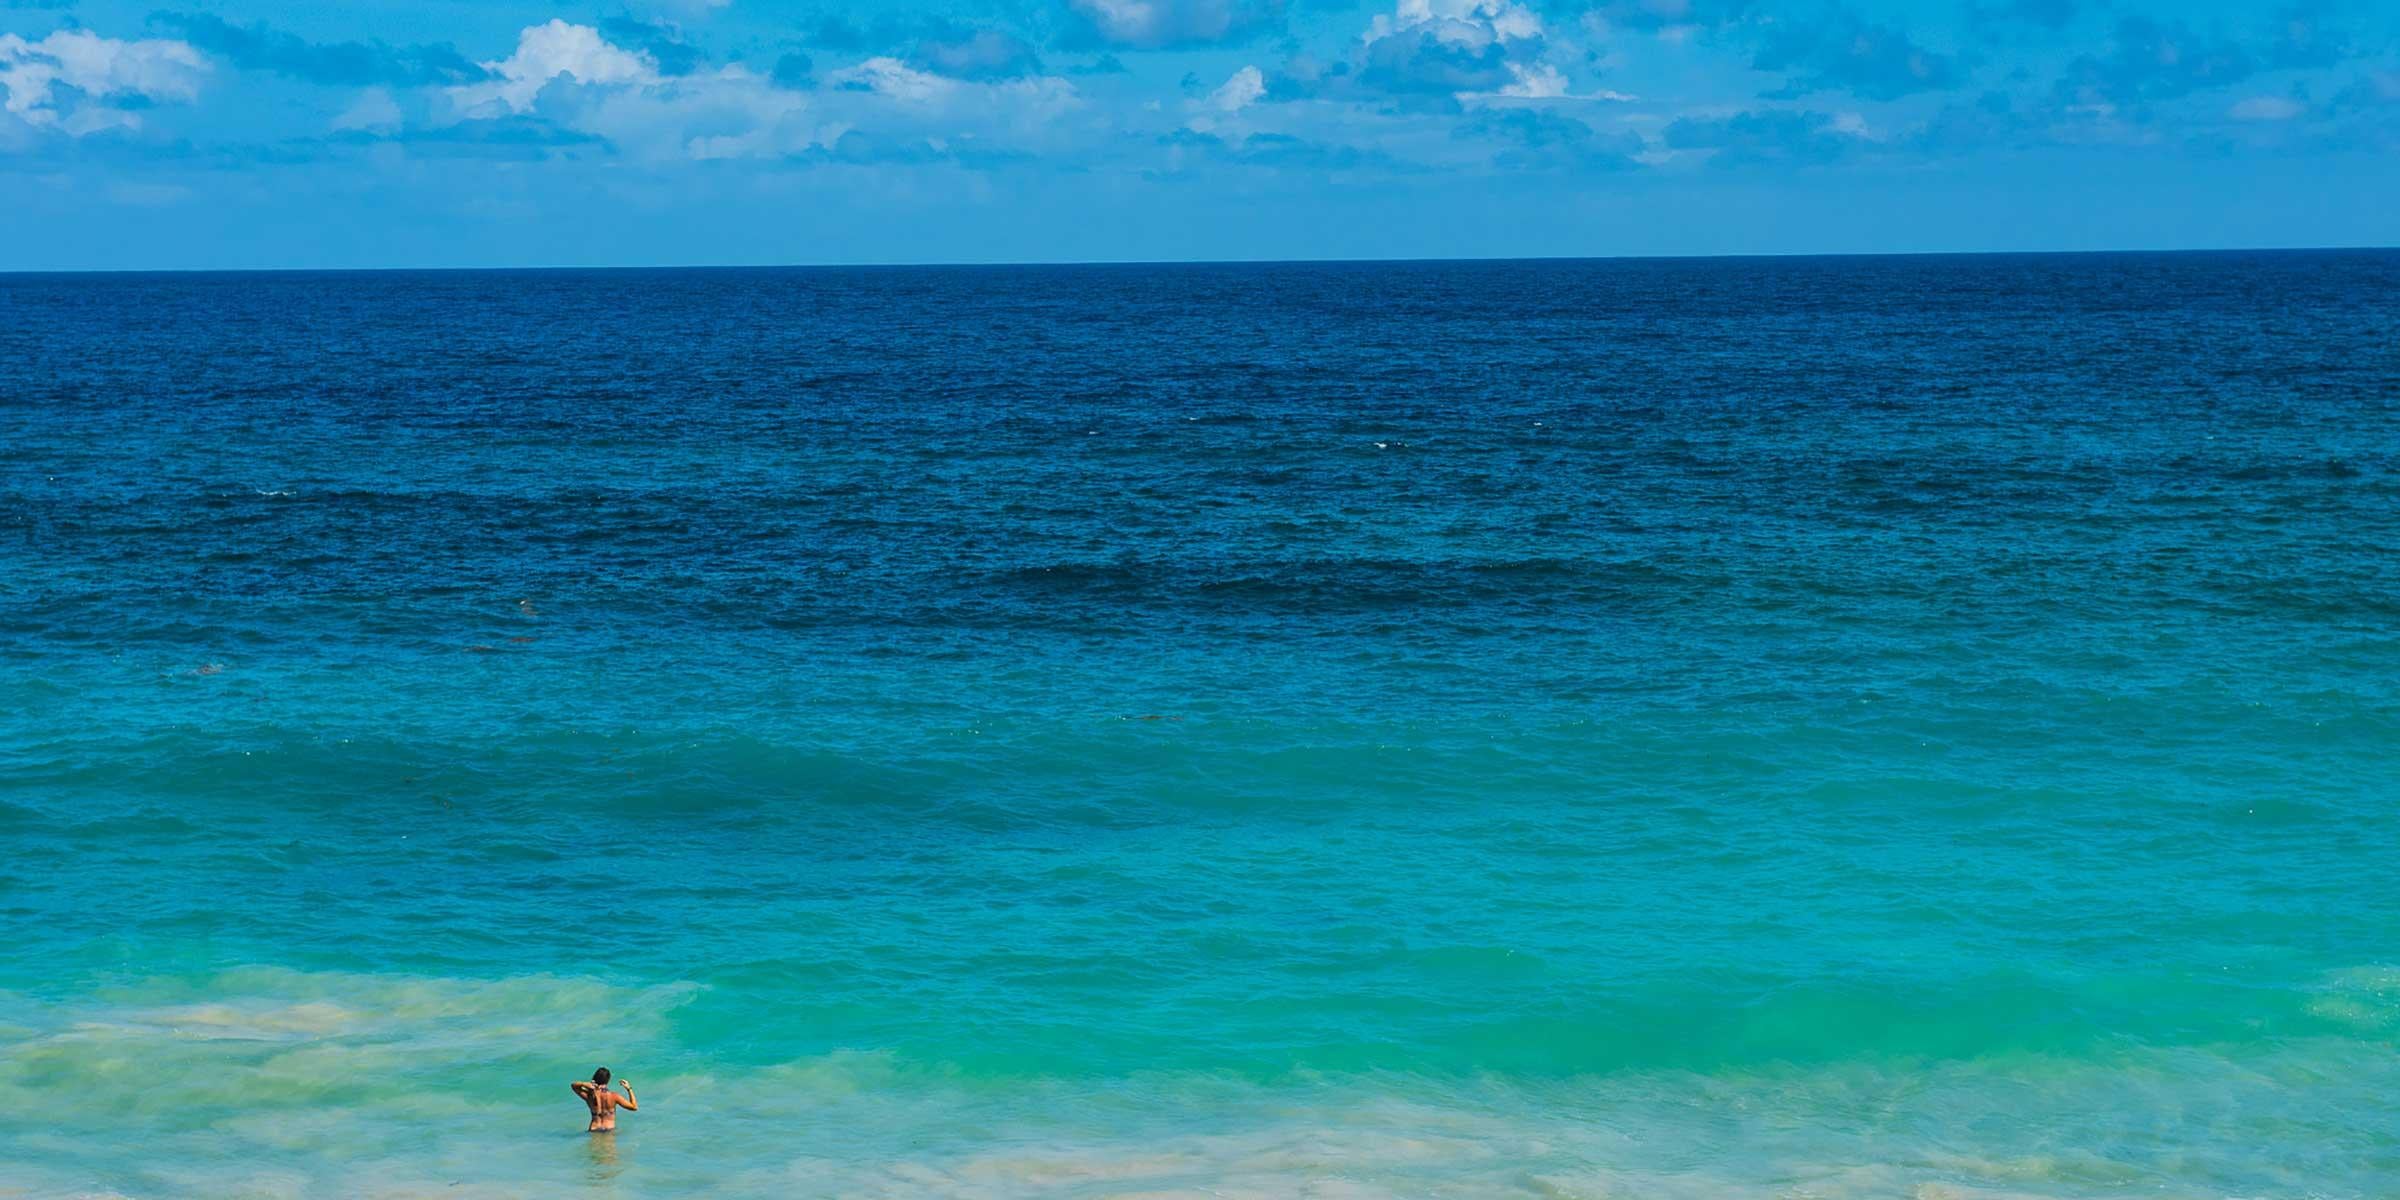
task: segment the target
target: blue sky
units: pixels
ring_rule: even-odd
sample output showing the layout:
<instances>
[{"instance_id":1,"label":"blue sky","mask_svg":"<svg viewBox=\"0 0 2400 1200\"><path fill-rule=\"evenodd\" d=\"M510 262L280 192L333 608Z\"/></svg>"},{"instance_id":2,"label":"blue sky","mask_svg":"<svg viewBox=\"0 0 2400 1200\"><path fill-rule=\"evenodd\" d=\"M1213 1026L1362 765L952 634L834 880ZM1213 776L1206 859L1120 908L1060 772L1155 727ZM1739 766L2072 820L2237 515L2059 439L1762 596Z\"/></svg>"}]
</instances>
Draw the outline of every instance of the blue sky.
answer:
<instances>
[{"instance_id":1,"label":"blue sky","mask_svg":"<svg viewBox=\"0 0 2400 1200\"><path fill-rule=\"evenodd\" d=\"M349 0L0 0L0 269L878 262L1763 253L2400 244L2400 5L2317 0L2270 4L1996 0L1903 4L1848 0L975 0L829 5L758 0Z\"/></svg>"}]
</instances>

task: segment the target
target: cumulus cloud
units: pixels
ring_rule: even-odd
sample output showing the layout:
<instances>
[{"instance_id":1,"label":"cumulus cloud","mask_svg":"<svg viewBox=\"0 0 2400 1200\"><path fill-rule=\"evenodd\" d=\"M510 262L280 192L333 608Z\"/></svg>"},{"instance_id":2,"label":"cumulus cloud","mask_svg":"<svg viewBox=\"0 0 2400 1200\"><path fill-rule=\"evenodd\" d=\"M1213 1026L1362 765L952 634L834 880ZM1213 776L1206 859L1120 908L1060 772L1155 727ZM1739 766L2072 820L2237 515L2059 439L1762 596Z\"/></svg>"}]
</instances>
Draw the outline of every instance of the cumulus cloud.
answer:
<instances>
[{"instance_id":1,"label":"cumulus cloud","mask_svg":"<svg viewBox=\"0 0 2400 1200\"><path fill-rule=\"evenodd\" d=\"M161 39L117 40L78 29L59 30L35 42L10 33L0 36L0 109L24 124L79 136L114 128L138 128L140 118L130 108L157 103L194 101L209 67L199 51L185 42Z\"/></svg>"},{"instance_id":2,"label":"cumulus cloud","mask_svg":"<svg viewBox=\"0 0 2400 1200\"><path fill-rule=\"evenodd\" d=\"M507 144L542 152L580 152L593 148L638 162L789 156L831 144L847 127L813 112L814 93L804 90L812 66L805 60L778 62L775 76L763 77L735 64L704 72L697 60L676 60L670 72L650 48L632 49L611 40L598 28L554 20L522 30L510 57L481 64L489 80L444 89L460 121L433 128L406 128L388 140L479 145L504 136ZM618 24L620 32L647 37L653 48L673 31L662 26Z\"/></svg>"},{"instance_id":3,"label":"cumulus cloud","mask_svg":"<svg viewBox=\"0 0 2400 1200\"><path fill-rule=\"evenodd\" d=\"M354 103L333 119L331 127L337 131L357 130L382 133L396 131L403 125L404 113L392 95L383 88L370 88L360 94Z\"/></svg>"},{"instance_id":4,"label":"cumulus cloud","mask_svg":"<svg viewBox=\"0 0 2400 1200\"><path fill-rule=\"evenodd\" d=\"M829 106L829 116L883 138L898 135L931 142L947 156L968 143L987 150L1009 145L1021 148L1049 141L1054 121L1083 105L1072 83L1060 77L1040 76L991 81L968 81L918 69L885 55L825 75L829 90L820 94Z\"/></svg>"},{"instance_id":5,"label":"cumulus cloud","mask_svg":"<svg viewBox=\"0 0 2400 1200\"><path fill-rule=\"evenodd\" d=\"M1819 91L1843 91L1873 100L1890 100L1920 92L1948 89L1961 81L1957 60L1919 45L1900 29L1866 21L1852 13L1840 12L1807 21L1780 21L1767 32L1751 64L1755 69L1786 74L1788 83L1773 95L1797 96Z\"/></svg>"},{"instance_id":6,"label":"cumulus cloud","mask_svg":"<svg viewBox=\"0 0 2400 1200\"><path fill-rule=\"evenodd\" d=\"M1311 55L1303 53L1293 55L1280 67L1266 75L1264 99L1271 102L1286 102L1310 99L1348 77L1352 68L1347 61L1324 62Z\"/></svg>"},{"instance_id":7,"label":"cumulus cloud","mask_svg":"<svg viewBox=\"0 0 2400 1200\"><path fill-rule=\"evenodd\" d=\"M661 76L674 77L693 74L703 65L704 57L698 48L685 41L680 30L671 25L625 16L604 19L599 27L601 36L616 44L647 56Z\"/></svg>"},{"instance_id":8,"label":"cumulus cloud","mask_svg":"<svg viewBox=\"0 0 2400 1200\"><path fill-rule=\"evenodd\" d=\"M1498 95L1505 97L1529 99L1563 98L1569 94L1569 80L1557 67L1548 63L1525 63L1512 61L1506 65L1515 80L1499 89Z\"/></svg>"},{"instance_id":9,"label":"cumulus cloud","mask_svg":"<svg viewBox=\"0 0 2400 1200\"><path fill-rule=\"evenodd\" d=\"M1477 42L1443 37L1436 29L1414 28L1379 37L1367 45L1359 78L1365 85L1396 93L1453 97L1460 93L1495 92L1515 80L1508 68L1508 50L1496 40Z\"/></svg>"},{"instance_id":10,"label":"cumulus cloud","mask_svg":"<svg viewBox=\"0 0 2400 1200\"><path fill-rule=\"evenodd\" d=\"M485 80L487 71L447 44L394 47L378 42L315 43L261 24L238 25L211 14L160 12L150 18L154 24L172 30L198 49L226 60L239 70L267 72L311 83L340 87L446 85Z\"/></svg>"},{"instance_id":11,"label":"cumulus cloud","mask_svg":"<svg viewBox=\"0 0 2400 1200\"><path fill-rule=\"evenodd\" d=\"M606 89L591 93L562 117L575 129L603 137L632 159L654 161L771 158L823 146L839 135L841 127L818 111L807 94L776 87L766 80L734 68L658 87Z\"/></svg>"},{"instance_id":12,"label":"cumulus cloud","mask_svg":"<svg viewBox=\"0 0 2400 1200\"><path fill-rule=\"evenodd\" d=\"M1236 112L1259 100L1266 92L1264 76L1255 65L1245 65L1209 94L1205 102L1207 106L1226 113Z\"/></svg>"},{"instance_id":13,"label":"cumulus cloud","mask_svg":"<svg viewBox=\"0 0 2400 1200\"><path fill-rule=\"evenodd\" d=\"M534 23L504 40L468 46L309 41L266 25L192 13L154 13L146 41L117 41L72 27L37 41L0 34L0 149L142 123L151 106L194 101L212 65L320 85L312 112L281 104L226 107L222 128L256 146L425 144L532 158L607 155L631 164L737 157L806 163L1038 161L1145 166L1158 128L1222 137L1173 145L1219 162L1307 168L1444 164L1522 170L1604 170L1640 161L1810 164L1870 155L1974 153L2006 145L2132 139L2159 146L2193 145L2169 127L2180 121L2228 146L2317 145L2339 132L2400 130L2396 83L2368 21L2317 0L2276 0L2233 22L2083 0L1965 0L1945 33L1830 0L1802 8L1756 0L1393 0L1353 39L1315 23L1273 48L1224 53L1188 77L1181 96L1144 94L1137 82L1090 85L1121 110L1087 102L1064 76L1120 71L1143 50L1227 45L1283 29L1284 0L1063 0L1054 42L911 12L795 18L784 45L750 43L748 64L714 65L673 21L622 16ZM1631 98L1590 89L1595 67L1649 77L1671 107L1652 124L1621 121L1590 100ZM1674 38L1714 30L1705 47L1665 48L1635 34ZM1776 102L1810 96L1819 113L1745 97L1763 85ZM1251 132L1264 124L1306 136Z\"/></svg>"},{"instance_id":14,"label":"cumulus cloud","mask_svg":"<svg viewBox=\"0 0 2400 1200\"><path fill-rule=\"evenodd\" d=\"M1434 99L1454 107L1459 97L1481 94L1536 94L1554 84L1563 93L1563 79L1538 64L1545 47L1540 17L1512 0L1402 0L1393 14L1377 14L1363 38L1359 84L1406 98Z\"/></svg>"},{"instance_id":15,"label":"cumulus cloud","mask_svg":"<svg viewBox=\"0 0 2400 1200\"><path fill-rule=\"evenodd\" d=\"M845 90L869 92L912 104L931 104L943 102L955 96L961 87L959 81L932 72L919 70L896 58L879 56L827 75L827 82Z\"/></svg>"},{"instance_id":16,"label":"cumulus cloud","mask_svg":"<svg viewBox=\"0 0 2400 1200\"><path fill-rule=\"evenodd\" d=\"M1494 41L1536 42L1543 37L1543 26L1538 16L1531 10L1508 0L1401 0L1394 13L1376 15L1364 40L1371 42L1396 33L1426 29L1447 40L1470 44Z\"/></svg>"},{"instance_id":17,"label":"cumulus cloud","mask_svg":"<svg viewBox=\"0 0 2400 1200\"><path fill-rule=\"evenodd\" d=\"M471 112L499 109L519 113L531 110L536 96L549 82L563 77L584 85L615 86L654 84L662 79L656 61L645 53L629 51L605 40L598 29L555 20L522 29L515 52L508 58L481 64L492 77L492 82L452 87L449 93L462 109Z\"/></svg>"},{"instance_id":18,"label":"cumulus cloud","mask_svg":"<svg viewBox=\"0 0 2400 1200\"><path fill-rule=\"evenodd\" d=\"M1078 23L1068 43L1089 42L1136 49L1164 49L1235 41L1272 30L1282 23L1280 0L1069 0L1069 9Z\"/></svg>"}]
</instances>

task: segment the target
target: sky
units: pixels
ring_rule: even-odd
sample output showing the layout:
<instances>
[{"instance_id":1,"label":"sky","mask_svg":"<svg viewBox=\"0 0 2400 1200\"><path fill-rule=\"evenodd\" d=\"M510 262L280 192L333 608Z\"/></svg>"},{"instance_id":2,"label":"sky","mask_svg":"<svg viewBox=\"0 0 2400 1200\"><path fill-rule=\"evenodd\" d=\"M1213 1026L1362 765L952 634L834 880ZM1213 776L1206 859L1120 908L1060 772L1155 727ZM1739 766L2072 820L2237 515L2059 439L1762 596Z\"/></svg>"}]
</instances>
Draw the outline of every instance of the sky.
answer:
<instances>
[{"instance_id":1,"label":"sky","mask_svg":"<svg viewBox=\"0 0 2400 1200\"><path fill-rule=\"evenodd\" d=\"M2400 3L2111 0L929 0L834 4L766 0L0 0L0 270L622 265L1493 257L2400 245Z\"/></svg>"}]
</instances>

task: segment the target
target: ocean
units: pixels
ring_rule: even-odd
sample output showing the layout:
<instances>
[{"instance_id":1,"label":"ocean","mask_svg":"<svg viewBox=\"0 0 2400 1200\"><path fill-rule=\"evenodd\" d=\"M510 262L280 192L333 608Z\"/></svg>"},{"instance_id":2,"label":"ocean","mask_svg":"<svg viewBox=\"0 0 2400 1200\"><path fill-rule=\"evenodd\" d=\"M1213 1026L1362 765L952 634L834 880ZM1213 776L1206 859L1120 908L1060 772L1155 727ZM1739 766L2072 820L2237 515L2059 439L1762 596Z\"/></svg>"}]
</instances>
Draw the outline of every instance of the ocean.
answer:
<instances>
[{"instance_id":1,"label":"ocean","mask_svg":"<svg viewBox=\"0 0 2400 1200\"><path fill-rule=\"evenodd\" d=\"M0 276L0 1195L40 1197L720 1197L2391 1198L2400 1182L2400 251L1440 263ZM567 1084L607 1064L641 1096L616 1136L593 1137Z\"/></svg>"}]
</instances>

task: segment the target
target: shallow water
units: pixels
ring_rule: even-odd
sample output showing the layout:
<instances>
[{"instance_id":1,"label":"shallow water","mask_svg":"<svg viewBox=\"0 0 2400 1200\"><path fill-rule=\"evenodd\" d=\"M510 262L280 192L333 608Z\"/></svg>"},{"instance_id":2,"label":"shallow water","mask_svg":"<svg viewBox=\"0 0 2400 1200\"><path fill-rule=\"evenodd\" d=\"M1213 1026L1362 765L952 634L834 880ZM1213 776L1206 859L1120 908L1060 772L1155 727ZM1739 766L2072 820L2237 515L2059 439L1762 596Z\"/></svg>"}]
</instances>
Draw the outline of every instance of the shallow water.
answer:
<instances>
[{"instance_id":1,"label":"shallow water","mask_svg":"<svg viewBox=\"0 0 2400 1200\"><path fill-rule=\"evenodd\" d=\"M2400 253L1303 266L0 277L0 762L0 1195L510 1196L574 1185L630 1196L2384 1197L2400 1192L2400 819L2391 810L2400 696ZM565 1083L605 1061L643 1094L616 1139L589 1139Z\"/></svg>"}]
</instances>

